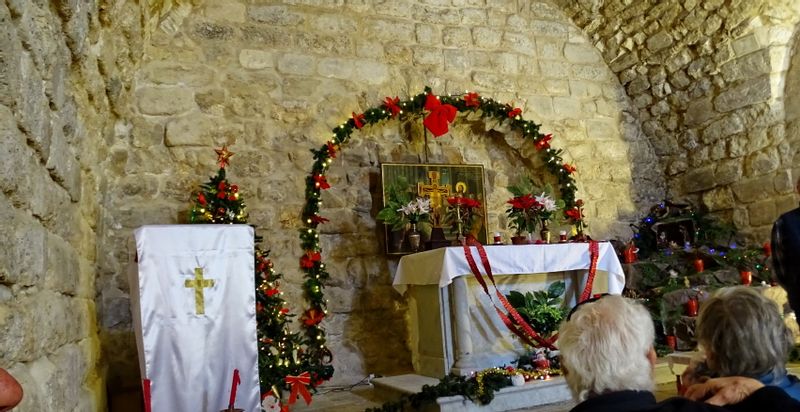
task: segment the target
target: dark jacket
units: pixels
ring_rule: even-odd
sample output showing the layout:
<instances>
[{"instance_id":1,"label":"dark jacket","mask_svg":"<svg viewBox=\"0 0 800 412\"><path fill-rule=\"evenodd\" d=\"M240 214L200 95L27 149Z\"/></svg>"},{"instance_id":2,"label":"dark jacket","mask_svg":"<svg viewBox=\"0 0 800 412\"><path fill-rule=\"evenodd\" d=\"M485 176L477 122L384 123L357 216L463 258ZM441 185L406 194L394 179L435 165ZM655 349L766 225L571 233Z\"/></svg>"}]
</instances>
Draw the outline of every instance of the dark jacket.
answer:
<instances>
[{"instance_id":1,"label":"dark jacket","mask_svg":"<svg viewBox=\"0 0 800 412\"><path fill-rule=\"evenodd\" d=\"M654 395L650 392L644 391L623 391L606 394L590 398L574 407L570 412L752 412L791 412L800 411L800 403L788 396L784 391L777 387L765 386L752 394L742 402L724 407L719 407L678 397L670 398L661 402L656 402Z\"/></svg>"},{"instance_id":2,"label":"dark jacket","mask_svg":"<svg viewBox=\"0 0 800 412\"><path fill-rule=\"evenodd\" d=\"M772 266L779 282L786 289L790 305L795 312L800 316L800 207L781 215L775 222L772 229L771 243L772 255Z\"/></svg>"}]
</instances>

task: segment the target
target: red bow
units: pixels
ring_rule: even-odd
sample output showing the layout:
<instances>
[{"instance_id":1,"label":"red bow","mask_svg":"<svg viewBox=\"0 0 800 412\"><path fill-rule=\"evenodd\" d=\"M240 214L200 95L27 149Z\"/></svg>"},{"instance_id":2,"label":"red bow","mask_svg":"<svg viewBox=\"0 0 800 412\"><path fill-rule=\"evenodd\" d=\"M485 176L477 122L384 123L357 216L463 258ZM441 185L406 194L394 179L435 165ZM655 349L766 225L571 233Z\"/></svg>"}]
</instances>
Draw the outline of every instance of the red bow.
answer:
<instances>
[{"instance_id":1,"label":"red bow","mask_svg":"<svg viewBox=\"0 0 800 412\"><path fill-rule=\"evenodd\" d=\"M479 93L471 92L464 97L465 104L467 107L471 107L478 108L480 105L480 96L477 94Z\"/></svg>"},{"instance_id":2,"label":"red bow","mask_svg":"<svg viewBox=\"0 0 800 412\"><path fill-rule=\"evenodd\" d=\"M269 297L271 297L279 293L279 290L276 288L270 288L265 291L265 294Z\"/></svg>"},{"instance_id":3,"label":"red bow","mask_svg":"<svg viewBox=\"0 0 800 412\"><path fill-rule=\"evenodd\" d=\"M450 123L455 119L457 112L457 108L448 104L442 104L437 97L429 93L426 98L426 102L424 108L431 113L427 116L426 116L423 122L424 126L436 137L440 136L448 132Z\"/></svg>"},{"instance_id":4,"label":"red bow","mask_svg":"<svg viewBox=\"0 0 800 412\"><path fill-rule=\"evenodd\" d=\"M391 116L391 117L395 117L401 112L401 108L398 105L399 101L399 97L389 98L391 97L386 97L384 103L384 105L389 112L390 110Z\"/></svg>"},{"instance_id":5,"label":"red bow","mask_svg":"<svg viewBox=\"0 0 800 412\"><path fill-rule=\"evenodd\" d=\"M304 372L296 376L290 375L285 378L285 382L291 386L291 393L287 403L290 405L294 404L298 395L302 396L308 406L311 402L312 397L311 395L306 387L311 383L311 380L309 372Z\"/></svg>"},{"instance_id":6,"label":"red bow","mask_svg":"<svg viewBox=\"0 0 800 412\"><path fill-rule=\"evenodd\" d=\"M508 117L513 119L514 118L520 115L521 115L522 111L520 108L514 108L508 112Z\"/></svg>"},{"instance_id":7,"label":"red bow","mask_svg":"<svg viewBox=\"0 0 800 412\"><path fill-rule=\"evenodd\" d=\"M542 137L542 138L535 142L535 146L537 150L542 150L550 147L549 142L552 138L552 134L547 134Z\"/></svg>"},{"instance_id":8,"label":"red bow","mask_svg":"<svg viewBox=\"0 0 800 412\"><path fill-rule=\"evenodd\" d=\"M357 129L361 129L363 127L365 119L365 115L363 113L361 114L357 114L354 112L352 112L352 117L354 121L354 124Z\"/></svg>"},{"instance_id":9,"label":"red bow","mask_svg":"<svg viewBox=\"0 0 800 412\"><path fill-rule=\"evenodd\" d=\"M331 187L326 178L324 175L317 174L313 176L313 180L315 181L315 185L316 187L324 190L324 189L328 189Z\"/></svg>"},{"instance_id":10,"label":"red bow","mask_svg":"<svg viewBox=\"0 0 800 412\"><path fill-rule=\"evenodd\" d=\"M302 268L313 268L315 263L321 260L321 254L318 252L307 251L305 255L302 256L300 260L300 264Z\"/></svg>"}]
</instances>

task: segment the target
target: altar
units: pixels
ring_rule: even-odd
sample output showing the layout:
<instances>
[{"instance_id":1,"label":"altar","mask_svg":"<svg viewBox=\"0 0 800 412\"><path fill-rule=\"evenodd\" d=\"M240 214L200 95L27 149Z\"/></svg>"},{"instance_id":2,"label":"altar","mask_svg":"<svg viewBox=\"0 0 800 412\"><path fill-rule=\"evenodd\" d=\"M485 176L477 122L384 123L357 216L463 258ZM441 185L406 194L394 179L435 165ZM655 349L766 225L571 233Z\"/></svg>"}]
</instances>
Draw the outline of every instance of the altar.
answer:
<instances>
[{"instance_id":1,"label":"altar","mask_svg":"<svg viewBox=\"0 0 800 412\"><path fill-rule=\"evenodd\" d=\"M496 313L492 304L472 275L462 247L447 247L404 256L400 260L393 282L394 288L408 299L408 320L413 366L417 374L438 378L450 373L465 374L497 366L508 365L525 352L522 344L507 328ZM590 260L588 243L564 243L560 244L485 246L499 292L505 294L514 289L520 292L545 289L551 282L562 281L566 282L565 302L572 307L585 286ZM599 244L598 269L592 293L621 293L626 283L622 267L611 244L603 241Z\"/></svg>"}]
</instances>

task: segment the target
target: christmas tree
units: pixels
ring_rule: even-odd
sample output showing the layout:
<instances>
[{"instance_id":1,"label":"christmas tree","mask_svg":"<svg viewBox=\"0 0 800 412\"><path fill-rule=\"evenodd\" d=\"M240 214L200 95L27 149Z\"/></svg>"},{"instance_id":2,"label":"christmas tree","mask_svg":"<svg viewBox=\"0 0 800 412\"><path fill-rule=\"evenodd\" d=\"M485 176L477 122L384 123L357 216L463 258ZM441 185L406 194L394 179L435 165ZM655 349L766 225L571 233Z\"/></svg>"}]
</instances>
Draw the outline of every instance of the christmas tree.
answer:
<instances>
[{"instance_id":1,"label":"christmas tree","mask_svg":"<svg viewBox=\"0 0 800 412\"><path fill-rule=\"evenodd\" d=\"M281 391L293 389L298 377L306 374L311 378L306 386L313 388L332 375L332 367L319 364L318 357L307 356L310 351L302 349L309 346L307 341L298 333L289 332L288 322L292 316L279 289L282 275L276 272L269 257L269 252L260 247L261 238L256 235L255 258L255 287L259 374L262 398L268 397L279 403L294 403L294 399L280 400ZM246 224L248 216L245 203L237 185L231 183L227 180L225 168L234 154L225 147L217 150L219 170L209 181L200 185L200 190L193 195L193 202L189 215L189 223L234 224ZM301 389L300 393L309 393Z\"/></svg>"}]
</instances>

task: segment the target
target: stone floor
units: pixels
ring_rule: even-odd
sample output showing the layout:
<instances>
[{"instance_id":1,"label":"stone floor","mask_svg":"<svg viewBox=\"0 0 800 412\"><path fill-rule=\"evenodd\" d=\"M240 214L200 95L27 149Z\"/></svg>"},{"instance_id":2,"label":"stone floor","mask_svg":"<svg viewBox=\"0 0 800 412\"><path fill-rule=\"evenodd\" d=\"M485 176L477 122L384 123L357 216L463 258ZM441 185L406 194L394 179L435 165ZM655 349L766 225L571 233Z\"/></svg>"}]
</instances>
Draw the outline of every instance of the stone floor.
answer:
<instances>
[{"instance_id":1,"label":"stone floor","mask_svg":"<svg viewBox=\"0 0 800 412\"><path fill-rule=\"evenodd\" d=\"M320 412L324 411L347 412L362 412L367 408L371 408L378 407L382 404L382 400L377 398L376 394L368 386L362 386L347 390L325 392L324 389L314 396L312 404L308 406L302 405L292 408L292 412ZM517 410L517 412L568 412L575 404L573 402L560 403L542 406L534 408ZM657 399L661 400L676 395L675 385L673 384L665 384L657 386L656 395Z\"/></svg>"}]
</instances>

